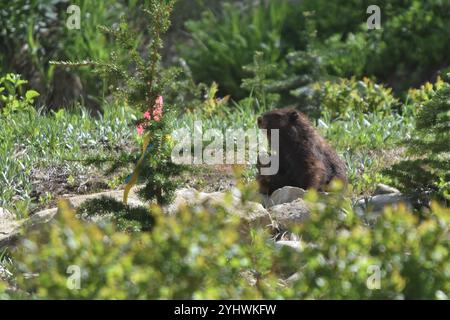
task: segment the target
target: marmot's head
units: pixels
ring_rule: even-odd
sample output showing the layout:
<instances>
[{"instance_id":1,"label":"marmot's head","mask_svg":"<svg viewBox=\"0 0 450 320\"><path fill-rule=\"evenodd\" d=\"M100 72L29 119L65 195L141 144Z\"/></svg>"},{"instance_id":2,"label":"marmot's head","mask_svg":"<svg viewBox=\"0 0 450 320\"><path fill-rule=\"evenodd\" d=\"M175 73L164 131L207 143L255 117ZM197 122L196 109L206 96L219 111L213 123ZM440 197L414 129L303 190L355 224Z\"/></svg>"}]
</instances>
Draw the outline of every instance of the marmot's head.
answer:
<instances>
[{"instance_id":1,"label":"marmot's head","mask_svg":"<svg viewBox=\"0 0 450 320\"><path fill-rule=\"evenodd\" d=\"M294 109L277 109L264 113L262 116L258 117L258 127L261 129L278 129L282 130L291 128L297 124L301 116L300 112Z\"/></svg>"}]
</instances>

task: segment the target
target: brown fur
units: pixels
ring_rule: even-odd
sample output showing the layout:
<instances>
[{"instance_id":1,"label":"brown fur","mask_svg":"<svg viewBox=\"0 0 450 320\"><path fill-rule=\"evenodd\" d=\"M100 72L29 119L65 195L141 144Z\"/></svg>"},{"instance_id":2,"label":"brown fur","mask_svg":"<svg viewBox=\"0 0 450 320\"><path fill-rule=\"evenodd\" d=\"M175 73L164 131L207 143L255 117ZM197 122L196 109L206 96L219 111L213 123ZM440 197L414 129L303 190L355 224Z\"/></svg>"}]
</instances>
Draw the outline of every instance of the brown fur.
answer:
<instances>
[{"instance_id":1,"label":"brown fur","mask_svg":"<svg viewBox=\"0 0 450 320\"><path fill-rule=\"evenodd\" d=\"M270 195L276 190L285 186L292 186L307 189L313 188L319 190L330 183L335 177L347 183L346 168L344 163L333 149L311 124L305 115L294 109L278 109L266 113L258 118L258 124L261 129L268 129L268 137L270 141L270 129L279 129L280 139L280 148L279 152L280 160L279 170L276 175L268 176L258 175L258 181L261 193Z\"/></svg>"}]
</instances>

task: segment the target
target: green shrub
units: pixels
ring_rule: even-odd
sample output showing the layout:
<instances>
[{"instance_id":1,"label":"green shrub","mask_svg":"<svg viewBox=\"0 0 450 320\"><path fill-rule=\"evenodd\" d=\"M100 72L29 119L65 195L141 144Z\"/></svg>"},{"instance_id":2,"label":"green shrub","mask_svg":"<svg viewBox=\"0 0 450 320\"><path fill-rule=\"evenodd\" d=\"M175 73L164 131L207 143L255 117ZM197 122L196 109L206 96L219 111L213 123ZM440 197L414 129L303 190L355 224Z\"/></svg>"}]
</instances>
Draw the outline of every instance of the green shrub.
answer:
<instances>
[{"instance_id":1,"label":"green shrub","mask_svg":"<svg viewBox=\"0 0 450 320\"><path fill-rule=\"evenodd\" d=\"M381 81L387 82L396 90L405 90L410 87L419 85L427 80L431 80L439 71L449 67L448 53L450 48L448 21L450 20L450 3L446 1L428 1L415 0L393 5L390 1L378 4L381 8L384 21L381 32L368 33L368 48L370 48L370 61L367 65L366 72L377 77Z\"/></svg>"},{"instance_id":2,"label":"green shrub","mask_svg":"<svg viewBox=\"0 0 450 320\"><path fill-rule=\"evenodd\" d=\"M269 110L275 108L277 103L280 99L280 95L276 93L271 93L278 83L271 78L274 76L281 76L278 71L276 65L267 63L264 58L264 54L261 52L255 52L253 64L244 67L244 70L252 74L252 78L243 79L241 87L249 92L251 96L240 103L252 103L253 99L257 106L255 110Z\"/></svg>"},{"instance_id":3,"label":"green shrub","mask_svg":"<svg viewBox=\"0 0 450 320\"><path fill-rule=\"evenodd\" d=\"M182 167L175 164L171 161L172 143L170 135L172 131L172 125L175 114L172 106L164 103L163 93L169 83L173 82L179 71L175 69L162 69L161 64L161 57L160 52L163 47L163 36L170 26L170 16L175 1L164 1L152 0L145 3L141 8L142 14L148 17L146 29L151 38L146 54L142 54L139 48L143 45L138 33L132 29L123 17L118 25L112 27L100 26L100 29L114 40L115 49L111 53L108 59L83 62L58 62L63 65L76 66L83 66L88 65L94 67L94 72L102 76L104 80L113 86L116 100L129 106L141 114L136 124L137 133L142 136L142 153L134 171L127 181L124 194L124 202L127 202L128 192L137 183L139 178L145 180L145 185L140 191L140 195L147 200L155 200L161 205L169 203L178 184L174 178L182 171ZM123 61L120 53L127 53L129 60ZM140 40L136 47L136 39Z\"/></svg>"},{"instance_id":4,"label":"green shrub","mask_svg":"<svg viewBox=\"0 0 450 320\"><path fill-rule=\"evenodd\" d=\"M450 286L449 275L450 252L446 243L449 237L448 228L450 221L450 211L433 204L432 210L423 222L407 210L403 205L395 209L386 209L373 226L364 225L348 206L337 197L326 200L327 207L312 199L315 203L311 220L304 224L300 231L303 240L310 241L316 245L306 247L302 255L305 267L301 272L301 278L295 286L296 291L301 298L334 298L359 299L364 298L387 299L447 299ZM375 266L380 272L380 288L372 291L367 287L368 275L372 273L370 266Z\"/></svg>"},{"instance_id":5,"label":"green shrub","mask_svg":"<svg viewBox=\"0 0 450 320\"><path fill-rule=\"evenodd\" d=\"M252 63L255 51L263 52L266 60L270 63L277 62L280 69L284 70L282 59L289 48L296 47L298 36L285 32L287 18L292 7L285 0L267 1L260 0L255 3L245 2L245 5L225 3L222 10L221 14L215 14L211 11L205 11L200 21L187 21L186 26L192 37L192 45L184 44L180 46L181 55L187 62L192 71L194 79L199 82L210 83L216 80L223 93L232 95L233 99L241 99L245 97L245 91L240 88L241 81L247 74L242 67ZM285 36L291 37L292 41L286 41Z\"/></svg>"},{"instance_id":6,"label":"green shrub","mask_svg":"<svg viewBox=\"0 0 450 320\"><path fill-rule=\"evenodd\" d=\"M366 22L368 17L366 10L372 3L366 0L338 1L326 1L318 0L294 1L280 0L271 2L259 1L240 11L237 5L226 5L222 15L215 15L210 12L198 21L189 21L186 26L193 39L192 45L181 44L181 54L191 68L195 80L210 83L215 80L226 94L231 94L234 99L243 99L245 92L237 86L248 76L242 67L251 64L254 51L262 51L269 64L276 63L278 70L288 78L306 75L289 67L287 54L296 50L318 57L328 76L348 77L352 76L361 77L367 76L388 84L400 93L412 86L417 86L435 76L439 71L449 67L447 54L450 50L449 33L446 22L450 19L449 3L441 1L424 2L419 0L403 2L382 1L377 3L381 10L382 30L367 30Z\"/></svg>"},{"instance_id":7,"label":"green shrub","mask_svg":"<svg viewBox=\"0 0 450 320\"><path fill-rule=\"evenodd\" d=\"M325 73L325 67L320 57L314 54L304 51L294 51L287 54L284 58L286 69L280 69L277 64L268 62L261 52L256 52L253 63L243 68L253 77L246 78L242 80L241 87L249 93L250 96L240 101L240 104L251 105L256 106L255 110L259 112L282 106L290 106L295 107L305 112L310 113L318 110L311 110L311 107L305 99L305 94L310 91L311 84L322 79Z\"/></svg>"},{"instance_id":8,"label":"green shrub","mask_svg":"<svg viewBox=\"0 0 450 320\"><path fill-rule=\"evenodd\" d=\"M298 3L302 10L310 13L309 16L317 32L317 37L322 41L338 33L344 37L353 32L364 22L367 20L366 8L372 3L366 0L337 0L332 2L325 0L305 0ZM380 1L376 4L381 6Z\"/></svg>"},{"instance_id":9,"label":"green shrub","mask_svg":"<svg viewBox=\"0 0 450 320\"><path fill-rule=\"evenodd\" d=\"M448 22L450 18L450 4L445 1L427 1L415 0L403 2L379 1L375 4L381 8L381 30L367 30L366 22L367 18L366 8L373 3L364 0L346 1L335 1L331 4L327 1L318 1L312 0L303 2L302 6L307 10L313 11L312 19L317 31L317 40L310 43L317 54L324 57L327 69L332 75L347 77L351 75L358 76L375 76L379 81L387 83L397 91L404 91L413 86L417 86L435 76L438 72L449 66L449 62L447 58L450 48Z\"/></svg>"},{"instance_id":10,"label":"green shrub","mask_svg":"<svg viewBox=\"0 0 450 320\"><path fill-rule=\"evenodd\" d=\"M41 1L27 0L20 0L8 3L0 9L0 46L5 49L0 53L0 69L4 72L21 72L28 80L33 80L33 84L45 97L50 91L55 69L49 62L56 59L67 60L102 59L108 58L111 47L106 38L96 27L100 24L108 24L118 20L125 7L124 3L110 0L106 1L82 0L71 1L65 0L45 0ZM98 97L107 93L101 81L85 70L79 70L79 74L88 93ZM69 30L66 26L66 22L70 15L66 10L71 5L76 5L80 7L81 21L80 29ZM135 5L133 0L127 4L130 11Z\"/></svg>"},{"instance_id":11,"label":"green shrub","mask_svg":"<svg viewBox=\"0 0 450 320\"><path fill-rule=\"evenodd\" d=\"M425 97L420 94L418 99L419 103L416 119L415 129L411 138L407 141L408 149L411 159L396 164L389 172L403 188L416 191L418 190L435 192L445 199L450 200L450 164L449 157L450 147L449 143L450 139L450 84L440 84L435 85L440 88L435 91L429 85L424 88L425 92ZM426 101L423 105L419 104L425 100ZM431 99L427 100L430 95Z\"/></svg>"},{"instance_id":12,"label":"green shrub","mask_svg":"<svg viewBox=\"0 0 450 320\"><path fill-rule=\"evenodd\" d=\"M344 41L341 34L336 34L322 41L315 41L311 44L310 49L315 55L319 56L323 59L322 63L327 74L340 77L355 77L359 78L365 76L367 63L370 61L370 51L366 49L368 44L365 33L349 33Z\"/></svg>"},{"instance_id":13,"label":"green shrub","mask_svg":"<svg viewBox=\"0 0 450 320\"><path fill-rule=\"evenodd\" d=\"M15 266L11 269L15 278L16 291L7 293L9 297L51 299L251 299L255 298L270 299L447 299L450 288L448 234L450 211L435 204L421 221L403 206L385 211L371 227L352 211L350 202L339 193L319 198L315 192L309 192L306 198L312 209L311 220L293 230L302 236L300 253L288 247L280 248L275 246L266 231L238 219L228 208L228 199L222 204L185 207L173 216L164 216L156 206L151 209L156 221L154 229L149 233L119 233L109 224L99 226L77 220L65 203L61 204L58 221L32 234L11 255ZM73 277L68 271L69 266L80 267L80 289L70 289ZM374 272L374 267L379 270L380 289L369 289L367 283ZM282 280L296 272L300 277L288 283ZM251 189L244 188L243 194L252 193Z\"/></svg>"},{"instance_id":14,"label":"green shrub","mask_svg":"<svg viewBox=\"0 0 450 320\"><path fill-rule=\"evenodd\" d=\"M386 114L394 112L400 103L393 95L391 89L375 83L366 77L361 82L353 78L351 79L341 79L336 82L327 81L323 82L318 82L310 86L310 90L292 91L293 94L306 101L306 108L313 110L315 113L327 110L331 112L332 117L336 117L340 116L345 117L352 111L363 113L370 113L374 112Z\"/></svg>"},{"instance_id":15,"label":"green shrub","mask_svg":"<svg viewBox=\"0 0 450 320\"><path fill-rule=\"evenodd\" d=\"M203 298L218 299L232 297L257 297L258 289L245 285L245 279L239 274L243 269L251 269L254 263L266 269L268 252L257 254L247 246L240 246L244 241L237 231L238 221L228 215L224 207L220 206L207 212L205 208L192 209L186 208L173 217L164 216L155 208L153 212L157 219L155 228L151 233L127 234L116 232L111 225L100 228L93 224L87 225L75 219L69 209L63 210L58 224L48 230L42 238L36 233L15 256L20 273L34 270L41 274L28 280L20 275L16 278L19 288L31 293L33 298L42 298L125 299L183 299ZM72 290L67 287L67 269L71 264L81 267L81 290ZM262 250L266 244L262 237L255 235L253 249ZM44 246L39 245L37 239L47 239ZM31 262L30 256L39 256L38 260ZM44 258L50 259L44 268Z\"/></svg>"},{"instance_id":16,"label":"green shrub","mask_svg":"<svg viewBox=\"0 0 450 320\"><path fill-rule=\"evenodd\" d=\"M0 78L0 115L4 115L7 116L15 112L29 109L29 107L33 105L34 99L39 96L38 92L34 90L24 90L23 86L29 82L20 78L22 76L15 74L7 74Z\"/></svg>"},{"instance_id":17,"label":"green shrub","mask_svg":"<svg viewBox=\"0 0 450 320\"><path fill-rule=\"evenodd\" d=\"M409 90L407 95L405 105L411 105L416 112L423 108L423 105L431 99L439 89L440 89L446 84L439 76L434 84L428 82L423 85L418 89L413 88Z\"/></svg>"},{"instance_id":18,"label":"green shrub","mask_svg":"<svg viewBox=\"0 0 450 320\"><path fill-rule=\"evenodd\" d=\"M78 215L84 219L91 219L95 221L113 221L119 231L130 232L150 231L153 227L154 223L154 219L147 209L144 207L132 207L119 202L113 198L104 197L97 199L89 200L82 204L76 211Z\"/></svg>"}]
</instances>

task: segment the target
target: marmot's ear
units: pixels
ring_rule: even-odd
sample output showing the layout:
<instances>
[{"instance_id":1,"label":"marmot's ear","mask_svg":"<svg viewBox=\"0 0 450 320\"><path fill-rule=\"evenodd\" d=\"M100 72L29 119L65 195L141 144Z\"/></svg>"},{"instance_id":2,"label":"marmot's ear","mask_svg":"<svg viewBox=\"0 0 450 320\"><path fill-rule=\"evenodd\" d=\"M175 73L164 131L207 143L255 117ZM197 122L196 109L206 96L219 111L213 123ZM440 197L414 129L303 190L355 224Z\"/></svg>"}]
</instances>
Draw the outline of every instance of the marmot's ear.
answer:
<instances>
[{"instance_id":1,"label":"marmot's ear","mask_svg":"<svg viewBox=\"0 0 450 320\"><path fill-rule=\"evenodd\" d=\"M297 121L299 117L299 113L296 111L292 111L290 112L289 113L289 119L291 122L295 122Z\"/></svg>"}]
</instances>

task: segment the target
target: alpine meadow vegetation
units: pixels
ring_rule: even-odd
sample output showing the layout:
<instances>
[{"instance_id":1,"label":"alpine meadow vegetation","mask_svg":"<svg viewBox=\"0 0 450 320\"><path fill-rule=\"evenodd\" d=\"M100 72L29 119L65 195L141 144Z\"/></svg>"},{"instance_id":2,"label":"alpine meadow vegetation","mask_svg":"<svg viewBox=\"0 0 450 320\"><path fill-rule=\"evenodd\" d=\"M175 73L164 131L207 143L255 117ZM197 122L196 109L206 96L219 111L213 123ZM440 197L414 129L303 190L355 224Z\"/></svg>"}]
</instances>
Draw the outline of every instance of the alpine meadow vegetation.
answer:
<instances>
[{"instance_id":1,"label":"alpine meadow vegetation","mask_svg":"<svg viewBox=\"0 0 450 320\"><path fill-rule=\"evenodd\" d=\"M382 13L381 29L367 30L367 9L371 1L277 0L199 0L39 1L19 0L0 7L0 215L0 299L226 299L419 299L448 300L450 296L450 30L450 4L446 1L377 1ZM171 154L182 138L175 134L179 128L191 134L213 132L224 137L227 130L257 131L259 115L279 108L293 108L304 113L345 163L348 186L334 180L325 192L287 188L266 196L258 194L258 165L248 159L238 164L176 164ZM204 133L182 152L205 155L211 146L227 147L227 143ZM67 29L66 20L79 17L80 29ZM67 10L70 4L79 7L80 15ZM233 138L233 151L238 151L238 137ZM243 153L250 154L249 140Z\"/></svg>"}]
</instances>

